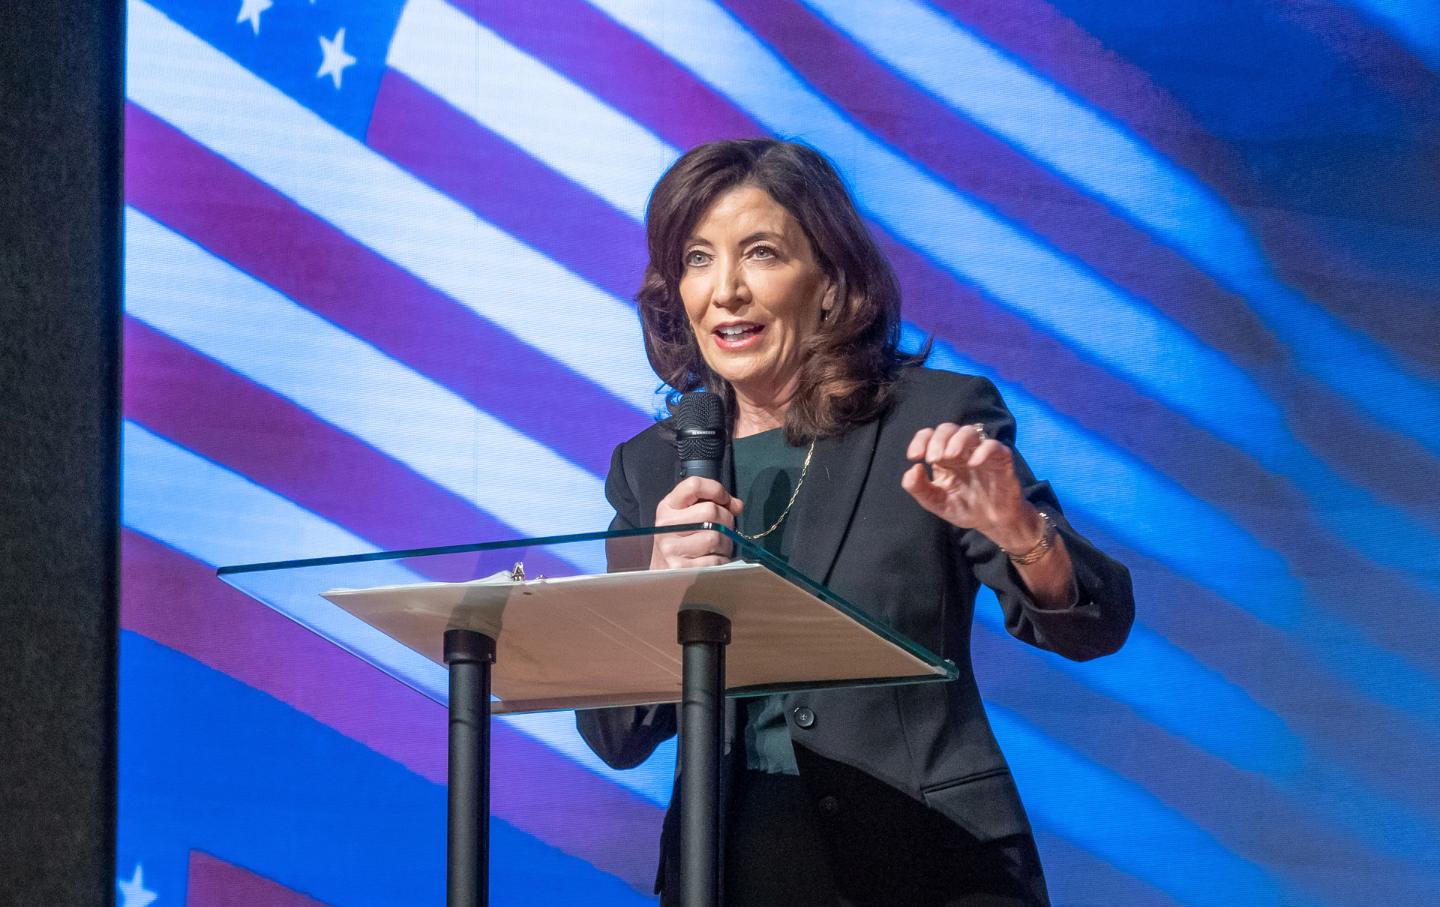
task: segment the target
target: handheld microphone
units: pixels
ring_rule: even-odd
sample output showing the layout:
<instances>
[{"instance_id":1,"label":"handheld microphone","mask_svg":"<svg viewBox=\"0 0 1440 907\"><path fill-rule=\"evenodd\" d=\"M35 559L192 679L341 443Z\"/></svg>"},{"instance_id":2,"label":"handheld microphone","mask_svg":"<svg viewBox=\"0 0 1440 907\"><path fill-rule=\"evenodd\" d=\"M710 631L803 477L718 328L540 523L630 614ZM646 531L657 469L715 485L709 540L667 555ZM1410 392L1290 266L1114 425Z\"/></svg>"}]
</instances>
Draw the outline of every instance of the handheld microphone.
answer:
<instances>
[{"instance_id":1,"label":"handheld microphone","mask_svg":"<svg viewBox=\"0 0 1440 907\"><path fill-rule=\"evenodd\" d=\"M676 410L675 419L675 444L681 465L682 477L698 476L719 480L720 462L726 441L722 402L717 395L705 392L692 392L682 396Z\"/></svg>"}]
</instances>

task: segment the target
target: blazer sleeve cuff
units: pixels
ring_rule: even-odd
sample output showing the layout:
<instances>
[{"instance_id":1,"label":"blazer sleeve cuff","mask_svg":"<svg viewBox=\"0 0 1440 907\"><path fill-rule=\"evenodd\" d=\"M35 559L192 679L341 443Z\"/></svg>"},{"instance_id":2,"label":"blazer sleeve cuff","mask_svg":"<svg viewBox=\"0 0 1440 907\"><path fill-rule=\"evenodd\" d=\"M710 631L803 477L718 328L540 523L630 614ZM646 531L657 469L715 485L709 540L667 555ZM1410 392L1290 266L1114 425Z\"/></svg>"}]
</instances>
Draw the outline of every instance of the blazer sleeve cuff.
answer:
<instances>
[{"instance_id":1,"label":"blazer sleeve cuff","mask_svg":"<svg viewBox=\"0 0 1440 907\"><path fill-rule=\"evenodd\" d=\"M1128 635L1134 616L1133 594L1128 569L1099 551L1069 526L1057 509L1044 508L1055 521L1072 563L1072 601L1061 608L1039 606L1005 553L982 535L972 532L969 548L977 577L996 592L1004 614L1007 631L1020 640L1080 662L1118 651Z\"/></svg>"}]
</instances>

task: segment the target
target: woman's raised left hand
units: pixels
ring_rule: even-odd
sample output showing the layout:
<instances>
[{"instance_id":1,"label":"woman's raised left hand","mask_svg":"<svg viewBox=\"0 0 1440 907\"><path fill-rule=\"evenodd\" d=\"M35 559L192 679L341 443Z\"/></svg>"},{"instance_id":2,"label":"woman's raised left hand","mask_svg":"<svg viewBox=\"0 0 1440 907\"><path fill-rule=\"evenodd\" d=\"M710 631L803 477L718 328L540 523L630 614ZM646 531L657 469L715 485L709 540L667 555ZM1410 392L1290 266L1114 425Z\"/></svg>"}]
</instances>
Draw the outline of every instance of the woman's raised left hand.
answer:
<instances>
[{"instance_id":1,"label":"woman's raised left hand","mask_svg":"<svg viewBox=\"0 0 1440 907\"><path fill-rule=\"evenodd\" d=\"M923 508L958 527L977 529L1004 549L1021 552L1032 546L1045 529L1038 512L1023 496L1015 473L1012 449L997 440L984 437L981 427L948 422L916 432L907 450L907 458L914 463L903 475L901 485Z\"/></svg>"}]
</instances>

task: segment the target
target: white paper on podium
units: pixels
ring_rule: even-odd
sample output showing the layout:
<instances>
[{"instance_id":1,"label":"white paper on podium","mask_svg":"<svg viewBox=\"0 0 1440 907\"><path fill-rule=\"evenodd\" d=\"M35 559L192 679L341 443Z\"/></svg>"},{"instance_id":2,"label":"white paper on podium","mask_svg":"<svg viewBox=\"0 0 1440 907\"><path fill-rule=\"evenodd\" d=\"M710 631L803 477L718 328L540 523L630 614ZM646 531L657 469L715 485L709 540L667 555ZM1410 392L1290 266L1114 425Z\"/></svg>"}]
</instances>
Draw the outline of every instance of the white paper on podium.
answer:
<instances>
[{"instance_id":1,"label":"white paper on podium","mask_svg":"<svg viewBox=\"0 0 1440 907\"><path fill-rule=\"evenodd\" d=\"M502 713L678 701L681 687L681 649L676 639L676 615L681 607L703 606L729 617L733 636L726 655L727 688L733 690L904 678L944 679L950 670L931 664L760 565L737 561L723 566L642 571L517 581L504 574L465 583L429 583L324 592L324 598L435 662L443 665L443 633L452 627L476 630L497 639L497 654L492 676L495 712Z\"/></svg>"}]
</instances>

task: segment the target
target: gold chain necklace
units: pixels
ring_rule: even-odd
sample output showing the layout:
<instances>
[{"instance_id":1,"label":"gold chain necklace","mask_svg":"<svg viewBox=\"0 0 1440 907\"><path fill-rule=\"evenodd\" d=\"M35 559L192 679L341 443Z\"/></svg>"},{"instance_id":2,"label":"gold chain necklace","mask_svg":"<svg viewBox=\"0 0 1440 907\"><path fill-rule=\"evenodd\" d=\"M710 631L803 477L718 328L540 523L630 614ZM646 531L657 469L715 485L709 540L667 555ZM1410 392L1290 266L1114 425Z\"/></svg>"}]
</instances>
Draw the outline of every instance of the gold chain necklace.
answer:
<instances>
[{"instance_id":1,"label":"gold chain necklace","mask_svg":"<svg viewBox=\"0 0 1440 907\"><path fill-rule=\"evenodd\" d=\"M815 440L813 438L803 462L800 477L784 509L775 522L762 532L752 535L736 531L742 538L748 541L756 541L772 533L779 528L788 515L804 482L815 447Z\"/></svg>"}]
</instances>

